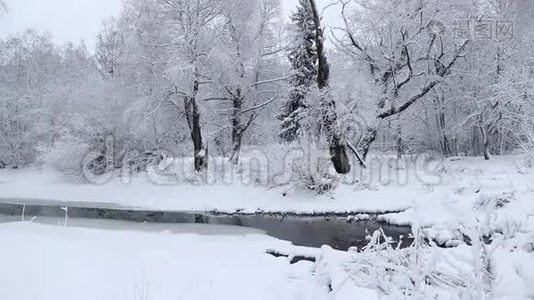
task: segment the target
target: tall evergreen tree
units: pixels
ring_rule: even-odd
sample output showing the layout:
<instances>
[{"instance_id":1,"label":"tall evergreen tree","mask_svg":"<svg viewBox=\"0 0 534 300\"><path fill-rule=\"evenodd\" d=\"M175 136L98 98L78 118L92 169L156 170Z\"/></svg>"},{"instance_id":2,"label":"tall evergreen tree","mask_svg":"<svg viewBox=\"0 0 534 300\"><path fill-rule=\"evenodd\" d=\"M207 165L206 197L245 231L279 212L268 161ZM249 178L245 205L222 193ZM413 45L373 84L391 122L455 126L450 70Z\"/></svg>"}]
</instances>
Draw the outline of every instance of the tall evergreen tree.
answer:
<instances>
[{"instance_id":1,"label":"tall evergreen tree","mask_svg":"<svg viewBox=\"0 0 534 300\"><path fill-rule=\"evenodd\" d=\"M286 101L283 105L281 114L278 117L281 122L281 128L279 136L283 141L291 142L297 139L300 130L303 126L303 120L306 108L307 108L306 97L309 92L310 88L316 84L317 72L317 52L314 44L316 32L314 20L311 11L309 1L305 0L299 0L299 4L296 11L291 15L291 19L294 26L295 36L288 57L294 71L294 76L290 79L291 89L289 95Z\"/></svg>"}]
</instances>

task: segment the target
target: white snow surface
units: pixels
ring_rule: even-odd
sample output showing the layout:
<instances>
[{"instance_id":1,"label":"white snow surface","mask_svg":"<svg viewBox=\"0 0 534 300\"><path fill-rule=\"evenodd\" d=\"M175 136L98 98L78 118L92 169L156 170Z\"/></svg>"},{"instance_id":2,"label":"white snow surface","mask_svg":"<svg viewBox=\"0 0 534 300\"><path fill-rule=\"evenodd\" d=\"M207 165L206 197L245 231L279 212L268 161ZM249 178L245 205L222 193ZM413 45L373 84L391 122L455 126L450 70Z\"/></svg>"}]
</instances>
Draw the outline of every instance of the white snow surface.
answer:
<instances>
[{"instance_id":1,"label":"white snow surface","mask_svg":"<svg viewBox=\"0 0 534 300\"><path fill-rule=\"evenodd\" d=\"M526 239L532 241L532 235L519 237L498 246L489 255L489 263L492 274L487 290L477 265L480 259L480 249L463 245L455 248L417 247L399 250L389 248L365 250L361 253L336 251L327 246L317 249L292 246L289 242L281 241L261 234L240 232L219 235L169 232L97 229L40 224L27 222L0 223L0 235L3 241L0 251L3 261L0 273L1 299L35 299L212 299L356 299L531 299L533 295L534 261L531 249L524 249ZM301 261L292 265L287 257L276 257L266 254L269 249L292 255L303 254L318 258L316 263Z\"/></svg>"},{"instance_id":2,"label":"white snow surface","mask_svg":"<svg viewBox=\"0 0 534 300\"><path fill-rule=\"evenodd\" d=\"M352 186L342 186L333 194L320 196L307 192L290 191L285 197L283 188L269 188L261 186L244 185L240 183L209 185L179 184L154 184L143 174L133 177L130 183L126 184L119 178L113 178L110 182L100 185L75 182L54 171L48 170L24 169L20 170L0 170L0 201L16 202L20 200L58 201L70 203L86 203L117 205L137 209L187 211L208 211L254 213L259 211L268 212L316 213L335 212L341 213L350 212L382 212L403 210L410 207L415 195L411 193L404 193L402 188L393 188L386 190L362 190L355 193ZM390 201L391 195L396 195L394 201Z\"/></svg>"},{"instance_id":3,"label":"white snow surface","mask_svg":"<svg viewBox=\"0 0 534 300\"><path fill-rule=\"evenodd\" d=\"M2 299L149 299L295 299L304 292L303 283L310 278L313 264L303 262L291 266L287 258L276 258L265 253L266 249L275 248L283 249L290 247L289 243L260 234L228 235L209 235L100 230L17 222L0 225L0 235L3 241L0 250L3 260L0 276L1 295Z\"/></svg>"},{"instance_id":4,"label":"white snow surface","mask_svg":"<svg viewBox=\"0 0 534 300\"><path fill-rule=\"evenodd\" d=\"M359 216L368 213L401 210L378 217L384 221L399 224L410 224L424 236L431 239L431 245L418 245L401 250L377 244L358 253L336 251L325 245L320 249L304 248L257 233L207 235L198 233L92 229L46 225L23 222L0 224L1 247L0 253L4 259L0 273L2 299L352 299L533 299L534 292L534 163L526 156L506 156L487 161L475 158L457 158L445 161L439 169L438 181L410 180L399 182L389 179L338 187L337 191L321 196L292 191L284 197L282 188L272 189L260 186L226 185L155 185L138 175L126 186L117 178L102 186L70 182L56 172L29 170L0 170L0 197L2 201L21 202L31 199L42 201L78 202L82 205L131 207L141 209L241 212L280 212L313 213L346 212ZM304 254L317 257L317 263L302 261L291 265L288 258L276 258L265 253L269 249L291 254ZM369 178L380 177L370 171ZM453 248L438 248L436 244Z\"/></svg>"}]
</instances>

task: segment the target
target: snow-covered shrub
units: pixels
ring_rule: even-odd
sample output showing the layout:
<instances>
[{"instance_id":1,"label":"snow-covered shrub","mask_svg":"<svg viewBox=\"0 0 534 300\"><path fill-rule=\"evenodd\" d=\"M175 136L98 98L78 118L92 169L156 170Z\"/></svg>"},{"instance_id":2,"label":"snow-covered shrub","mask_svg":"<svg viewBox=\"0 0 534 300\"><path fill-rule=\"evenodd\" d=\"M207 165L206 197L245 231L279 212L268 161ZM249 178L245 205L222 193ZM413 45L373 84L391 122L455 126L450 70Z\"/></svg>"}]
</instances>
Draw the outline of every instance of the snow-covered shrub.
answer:
<instances>
[{"instance_id":1,"label":"snow-covered shrub","mask_svg":"<svg viewBox=\"0 0 534 300\"><path fill-rule=\"evenodd\" d=\"M192 157L174 157L170 155L154 164L149 165L148 172L151 182L167 184L171 183L200 185L207 184L238 184L242 186L262 186L270 188L285 187L292 189L313 191L319 193L323 193L335 187L337 178L331 168L331 162L327 151L318 150L316 146L299 142L284 144L273 142L260 147L244 147L241 151L239 164L235 165L226 157L214 156L208 156L208 167L202 173L194 172Z\"/></svg>"},{"instance_id":2,"label":"snow-covered shrub","mask_svg":"<svg viewBox=\"0 0 534 300\"><path fill-rule=\"evenodd\" d=\"M306 139L302 139L301 141L288 144L273 144L268 147L269 151L265 152L268 162L270 181L272 186L283 186L288 185L298 190L306 190L315 192L321 194L335 188L338 178L331 169L332 165L328 151L319 147L314 143Z\"/></svg>"},{"instance_id":3,"label":"snow-covered shrub","mask_svg":"<svg viewBox=\"0 0 534 300\"><path fill-rule=\"evenodd\" d=\"M47 165L60 172L72 179L80 181L87 181L95 183L103 183L97 178L112 171L116 168L121 166L112 138L97 134L91 131L80 131L76 132L63 132L61 136L57 139L51 147L43 150L40 159L45 166ZM92 182L95 180L99 182Z\"/></svg>"},{"instance_id":4,"label":"snow-covered shrub","mask_svg":"<svg viewBox=\"0 0 534 300\"><path fill-rule=\"evenodd\" d=\"M420 230L415 230L413 243L408 248L400 249L399 245L393 246L390 238L386 236L382 230L377 230L369 238L369 244L359 251L350 250L350 259L343 259L329 247L324 246L316 264L316 273L329 277L334 293L350 282L359 287L376 291L379 295L386 299L470 299L469 295L477 295L477 287L471 274L466 276L472 269L467 265L460 264L456 265L443 255L446 250L426 242L424 236ZM345 273L345 279L340 275Z\"/></svg>"},{"instance_id":5,"label":"snow-covered shrub","mask_svg":"<svg viewBox=\"0 0 534 300\"><path fill-rule=\"evenodd\" d=\"M35 101L28 96L12 95L5 90L0 85L0 137L0 163L6 167L19 168L34 162L38 154L37 149L39 145L46 133L40 132L41 128L39 127L44 118L38 113L38 108Z\"/></svg>"},{"instance_id":6,"label":"snow-covered shrub","mask_svg":"<svg viewBox=\"0 0 534 300\"><path fill-rule=\"evenodd\" d=\"M532 234L524 232L524 227L512 217L499 218L495 215L496 209L491 207L473 222L459 226L463 239L467 242L459 244L452 248L441 248L431 241L435 238L428 235L428 231L414 227L413 232L414 241L406 248L402 249L380 230L376 231L368 237L369 244L361 249L352 248L347 252L337 251L327 246L323 246L316 263L317 282L333 294L352 295L357 298L361 289L373 291L378 299L495 299L500 297L518 299L528 298L532 293L528 283L532 273L527 271L523 262L530 261L532 250Z\"/></svg>"},{"instance_id":7,"label":"snow-covered shrub","mask_svg":"<svg viewBox=\"0 0 534 300\"><path fill-rule=\"evenodd\" d=\"M368 245L364 247L362 252L357 255L351 270L351 279L359 285L381 291L386 295L402 297L411 296L416 296L423 291L423 286L427 284L427 280L434 276L433 272L437 261L437 257L430 247L418 237L412 246L406 249L394 248L391 244L389 239L381 230L373 233L371 237Z\"/></svg>"},{"instance_id":8,"label":"snow-covered shrub","mask_svg":"<svg viewBox=\"0 0 534 300\"><path fill-rule=\"evenodd\" d=\"M493 209L501 208L510 202L515 200L515 194L512 192L503 192L503 193L495 195L480 194L478 198L475 203L475 208L482 210L495 210Z\"/></svg>"},{"instance_id":9,"label":"snow-covered shrub","mask_svg":"<svg viewBox=\"0 0 534 300\"><path fill-rule=\"evenodd\" d=\"M464 229L463 232L469 237L471 244L470 249L472 253L473 281L474 288L473 295L477 295L481 299L487 299L492 297L490 297L492 290L492 285L495 278L491 268L494 251L500 246L499 243L486 243L484 230L486 229L477 227L468 230Z\"/></svg>"},{"instance_id":10,"label":"snow-covered shrub","mask_svg":"<svg viewBox=\"0 0 534 300\"><path fill-rule=\"evenodd\" d=\"M82 166L83 156L89 151L90 145L81 138L69 135L65 135L60 138L48 152L44 154L41 158L45 163L51 166L51 167L76 180L83 180Z\"/></svg>"},{"instance_id":11,"label":"snow-covered shrub","mask_svg":"<svg viewBox=\"0 0 534 300\"><path fill-rule=\"evenodd\" d=\"M272 142L264 147L264 153L268 162L267 166L267 171L269 178L269 186L274 187L285 186L291 184L293 177L292 167L294 159L300 154L296 142L292 143L283 143Z\"/></svg>"}]
</instances>

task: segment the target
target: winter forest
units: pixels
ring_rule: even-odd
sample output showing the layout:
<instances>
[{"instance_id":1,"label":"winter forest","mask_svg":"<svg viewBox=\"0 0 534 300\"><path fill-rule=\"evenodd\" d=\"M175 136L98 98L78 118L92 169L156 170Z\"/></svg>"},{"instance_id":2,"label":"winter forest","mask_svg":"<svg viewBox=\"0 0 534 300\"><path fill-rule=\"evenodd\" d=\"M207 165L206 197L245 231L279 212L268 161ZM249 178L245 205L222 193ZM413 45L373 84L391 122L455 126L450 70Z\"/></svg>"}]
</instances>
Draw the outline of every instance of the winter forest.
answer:
<instances>
[{"instance_id":1,"label":"winter forest","mask_svg":"<svg viewBox=\"0 0 534 300\"><path fill-rule=\"evenodd\" d=\"M176 156L195 157L195 171L207 168L208 156L228 158L234 165L239 163L240 153L246 146L274 147L273 151L281 151L289 145L299 146L310 142L322 149L330 149L338 173L346 173L355 150L364 162L370 150L394 153L398 156L432 150L447 156L490 156L530 150L533 146L532 85L534 69L531 1L415 1L334 1L331 5L340 9L341 24L334 26L321 22L321 11L302 0L287 21L280 15L280 2L275 0L225 1L126 1L119 19L106 19L98 36L96 49L87 49L84 44L54 45L48 33L29 30L1 40L1 123L0 162L7 167L23 167L40 161L51 162L64 171L75 172L84 153L91 149L106 152L106 139L113 138L112 164L121 165L129 151L136 150L148 155L164 149ZM147 159L141 155L132 161Z\"/></svg>"},{"instance_id":2,"label":"winter forest","mask_svg":"<svg viewBox=\"0 0 534 300\"><path fill-rule=\"evenodd\" d=\"M42 296L73 297L60 284L66 282L89 299L167 299L176 293L185 299L206 299L218 295L224 299L349 299L531 299L534 295L534 180L534 0L297 0L288 13L280 0L123 0L120 14L103 20L93 48L83 42L59 44L51 33L41 28L31 28L0 38L0 238L14 242L0 250L11 256L26 251L31 265L20 267L16 259L0 272L0 282L13 282L4 299L38 299ZM173 223L171 215L155 218L153 212L195 213L190 223L212 223L214 235L164 228L178 238L170 244L157 229L140 229L134 225L114 225L106 230L86 219L110 219L118 222ZM87 265L79 266L92 283L75 282L61 266L43 286L43 272L29 275L24 267L66 264L80 258L56 244L63 243L88 255ZM221 224L264 230L268 233L219 234ZM145 250L118 257L101 256L99 251L129 252L133 246ZM43 246L43 252L22 249L27 238ZM0 0L0 19L11 14L10 2ZM119 267L131 260L136 261L128 270L135 279L126 279ZM247 274L240 259L259 268ZM105 276L96 275L98 265L110 268ZM109 247L83 250L79 243ZM92 229L81 236L83 242L77 241L79 227ZM228 278L234 276L246 285L237 287ZM282 216L277 226L263 219ZM191 275L175 266L201 270ZM83 208L105 209L97 216ZM114 229L122 227L136 230L126 234ZM220 255L212 262L211 246ZM277 295L267 291L274 286L280 288ZM183 257L167 254L168 247ZM170 277L180 278L180 284L171 283ZM209 284L200 278L211 275Z\"/></svg>"}]
</instances>

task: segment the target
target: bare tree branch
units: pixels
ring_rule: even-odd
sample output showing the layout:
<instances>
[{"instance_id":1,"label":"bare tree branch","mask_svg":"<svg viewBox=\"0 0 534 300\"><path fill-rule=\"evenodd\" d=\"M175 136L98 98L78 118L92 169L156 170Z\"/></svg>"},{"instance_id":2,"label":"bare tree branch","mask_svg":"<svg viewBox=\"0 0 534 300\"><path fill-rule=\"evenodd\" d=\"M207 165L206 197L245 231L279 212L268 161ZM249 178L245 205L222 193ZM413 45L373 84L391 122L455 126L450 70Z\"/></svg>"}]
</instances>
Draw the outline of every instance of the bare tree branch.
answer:
<instances>
[{"instance_id":1,"label":"bare tree branch","mask_svg":"<svg viewBox=\"0 0 534 300\"><path fill-rule=\"evenodd\" d=\"M250 86L255 86L272 83L281 81L285 81L293 77L293 75L289 75L289 76L282 77L265 80L259 81L256 82L251 84Z\"/></svg>"},{"instance_id":2,"label":"bare tree branch","mask_svg":"<svg viewBox=\"0 0 534 300\"><path fill-rule=\"evenodd\" d=\"M242 113L246 113L257 110L263 108L274 101L275 100L280 96L276 95L269 100L265 102L249 108L242 111Z\"/></svg>"}]
</instances>

